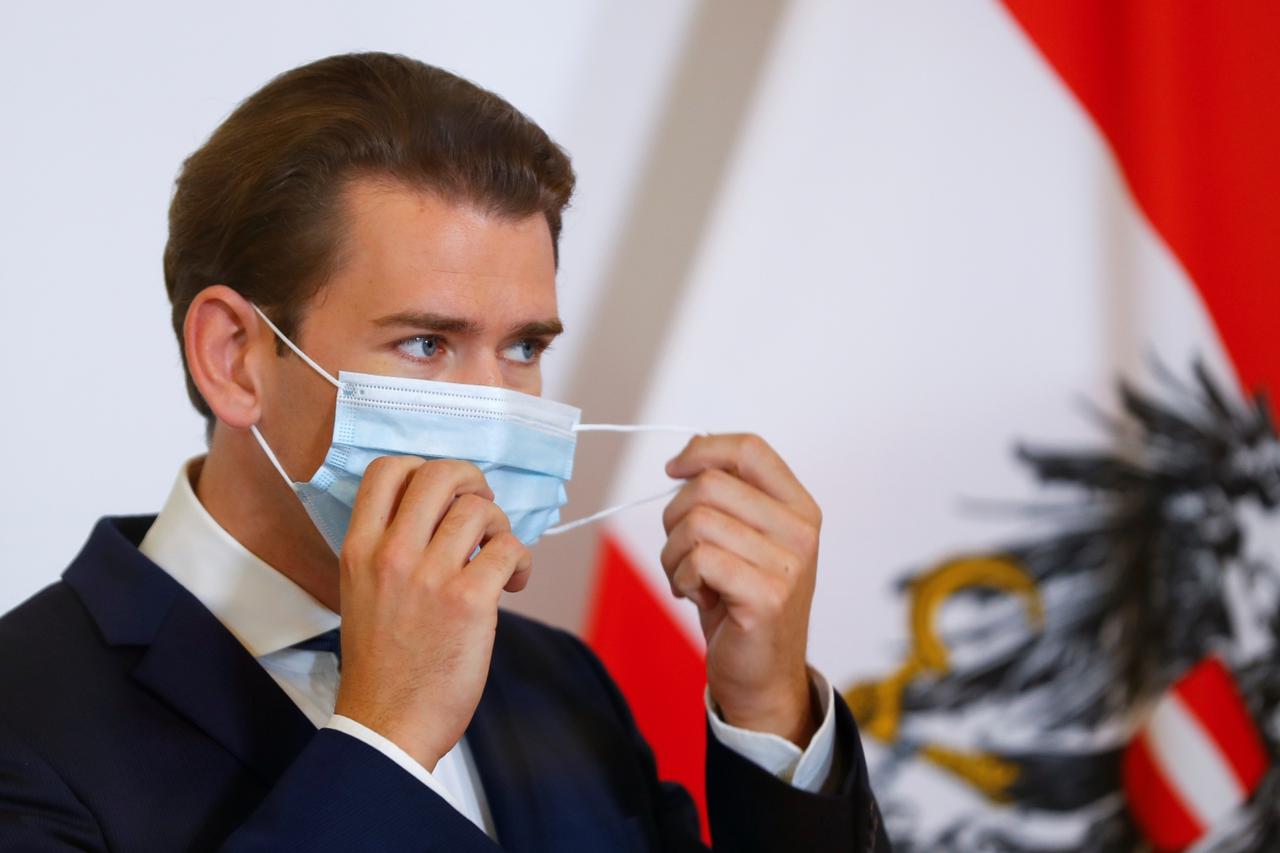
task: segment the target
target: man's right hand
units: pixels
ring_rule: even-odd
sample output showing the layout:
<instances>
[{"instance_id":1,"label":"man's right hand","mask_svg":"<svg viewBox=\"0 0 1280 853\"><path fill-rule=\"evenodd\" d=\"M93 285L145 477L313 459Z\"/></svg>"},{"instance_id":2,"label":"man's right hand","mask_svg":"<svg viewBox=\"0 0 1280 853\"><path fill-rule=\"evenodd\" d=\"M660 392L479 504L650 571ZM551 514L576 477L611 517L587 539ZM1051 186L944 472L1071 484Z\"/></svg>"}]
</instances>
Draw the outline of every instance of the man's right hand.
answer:
<instances>
[{"instance_id":1,"label":"man's right hand","mask_svg":"<svg viewBox=\"0 0 1280 853\"><path fill-rule=\"evenodd\" d=\"M477 466L456 460L425 460L415 457L382 457L370 464L360 485L340 559L343 672L335 711L387 737L430 771L461 738L479 702L487 678L502 590L517 591L526 585L533 564L528 550L511 532L507 517L493 502L493 494Z\"/></svg>"}]
</instances>

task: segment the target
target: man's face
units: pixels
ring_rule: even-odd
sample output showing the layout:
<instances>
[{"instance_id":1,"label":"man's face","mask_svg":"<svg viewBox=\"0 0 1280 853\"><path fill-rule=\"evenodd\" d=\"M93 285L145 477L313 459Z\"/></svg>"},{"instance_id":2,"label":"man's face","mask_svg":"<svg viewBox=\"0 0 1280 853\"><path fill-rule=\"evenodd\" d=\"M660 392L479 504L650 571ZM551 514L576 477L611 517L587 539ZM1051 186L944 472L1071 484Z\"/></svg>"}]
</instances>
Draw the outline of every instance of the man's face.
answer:
<instances>
[{"instance_id":1,"label":"man's face","mask_svg":"<svg viewBox=\"0 0 1280 853\"><path fill-rule=\"evenodd\" d=\"M555 260L549 228L541 213L517 221L493 216L385 181L362 180L351 184L346 195L347 234L336 273L304 310L293 340L315 361L336 377L340 370L504 387L535 395L541 392L540 353L559 332L555 288ZM288 468L299 479L309 478L325 455L331 437L335 389L294 356L276 360L264 412L269 436L284 436Z\"/></svg>"}]
</instances>

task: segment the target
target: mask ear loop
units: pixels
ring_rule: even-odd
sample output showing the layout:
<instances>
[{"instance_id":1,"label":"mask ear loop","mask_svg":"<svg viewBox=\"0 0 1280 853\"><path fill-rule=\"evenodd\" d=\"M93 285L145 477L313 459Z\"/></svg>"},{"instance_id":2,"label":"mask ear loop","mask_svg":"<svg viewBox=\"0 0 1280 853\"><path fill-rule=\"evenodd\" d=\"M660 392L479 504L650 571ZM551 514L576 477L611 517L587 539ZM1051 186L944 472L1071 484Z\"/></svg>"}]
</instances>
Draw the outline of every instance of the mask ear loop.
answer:
<instances>
[{"instance_id":1,"label":"mask ear loop","mask_svg":"<svg viewBox=\"0 0 1280 853\"><path fill-rule=\"evenodd\" d=\"M273 466L291 490L294 489L294 482L287 473L278 459L258 429L257 425L255 424L250 426L251 433Z\"/></svg>"},{"instance_id":2,"label":"mask ear loop","mask_svg":"<svg viewBox=\"0 0 1280 853\"><path fill-rule=\"evenodd\" d=\"M325 380L340 389L341 383L312 359L288 338L255 303L250 303L252 308L278 338L282 342ZM255 423L250 428L251 433L273 466L291 490L295 489L294 481L287 473L259 430Z\"/></svg>"},{"instance_id":3,"label":"mask ear loop","mask_svg":"<svg viewBox=\"0 0 1280 853\"><path fill-rule=\"evenodd\" d=\"M673 495L685 485L681 483L653 495L604 509L588 516L549 528L543 532L542 536L555 536L588 525L625 510L661 499Z\"/></svg>"},{"instance_id":4,"label":"mask ear loop","mask_svg":"<svg viewBox=\"0 0 1280 853\"><path fill-rule=\"evenodd\" d=\"M342 388L341 383L312 359L288 338L267 316L256 304L250 303L254 310L280 340L309 366L322 377L337 388Z\"/></svg>"},{"instance_id":5,"label":"mask ear loop","mask_svg":"<svg viewBox=\"0 0 1280 853\"><path fill-rule=\"evenodd\" d=\"M620 512L674 495L684 486L682 482L655 494L601 510L588 516L549 528L543 532L542 536L556 536L596 522ZM607 424L578 424L573 427L575 432L611 432L624 433L647 432L672 432L690 435L706 435L705 431L676 425L629 425Z\"/></svg>"}]
</instances>

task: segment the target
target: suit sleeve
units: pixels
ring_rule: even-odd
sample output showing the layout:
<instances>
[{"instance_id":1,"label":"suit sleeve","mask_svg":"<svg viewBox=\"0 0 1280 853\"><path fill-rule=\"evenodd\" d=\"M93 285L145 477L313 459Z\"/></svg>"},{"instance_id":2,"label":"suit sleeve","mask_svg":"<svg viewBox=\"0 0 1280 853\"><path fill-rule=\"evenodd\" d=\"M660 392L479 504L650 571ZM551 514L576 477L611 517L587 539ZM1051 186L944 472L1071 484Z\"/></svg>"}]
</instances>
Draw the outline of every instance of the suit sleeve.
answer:
<instances>
[{"instance_id":1,"label":"suit sleeve","mask_svg":"<svg viewBox=\"0 0 1280 853\"><path fill-rule=\"evenodd\" d=\"M891 849L869 781L859 737L853 719L840 696L835 694L836 754L831 778L823 793L807 793L774 776L709 736L708 741L707 768L708 809L716 850L751 851L798 849L817 851L862 851L884 853Z\"/></svg>"},{"instance_id":2,"label":"suit sleeve","mask_svg":"<svg viewBox=\"0 0 1280 853\"><path fill-rule=\"evenodd\" d=\"M790 785L719 742L708 726L706 766L708 810L714 851L733 853L797 850L884 853L891 850L871 788L858 733L848 708L836 694L836 754L831 776L824 793L809 793ZM672 851L704 850L697 812L689 793L675 783L659 781L653 753L635 723L625 699L595 654L575 638L571 641L595 672L630 736L632 749L650 777L662 850Z\"/></svg>"},{"instance_id":3,"label":"suit sleeve","mask_svg":"<svg viewBox=\"0 0 1280 853\"><path fill-rule=\"evenodd\" d=\"M348 851L352 850L421 851L495 853L500 849L488 836L428 787L369 744L340 731L325 728L318 733L279 780L251 818L231 835L221 849L227 853L265 853L279 851Z\"/></svg>"}]
</instances>

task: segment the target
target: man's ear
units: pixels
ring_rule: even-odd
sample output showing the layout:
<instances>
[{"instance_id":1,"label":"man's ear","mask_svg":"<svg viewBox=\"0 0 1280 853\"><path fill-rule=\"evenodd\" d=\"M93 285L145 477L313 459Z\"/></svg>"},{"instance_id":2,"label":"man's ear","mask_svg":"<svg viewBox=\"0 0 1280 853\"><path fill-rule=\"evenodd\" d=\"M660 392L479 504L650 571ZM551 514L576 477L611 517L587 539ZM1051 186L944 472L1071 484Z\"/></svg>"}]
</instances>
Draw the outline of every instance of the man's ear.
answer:
<instances>
[{"instance_id":1,"label":"man's ear","mask_svg":"<svg viewBox=\"0 0 1280 853\"><path fill-rule=\"evenodd\" d=\"M256 314L250 302L226 285L212 285L199 292L192 301L185 318L183 330L184 347L188 368L195 384L217 418L234 428L246 429L258 422L261 414L263 356L274 352L272 333Z\"/></svg>"}]
</instances>

